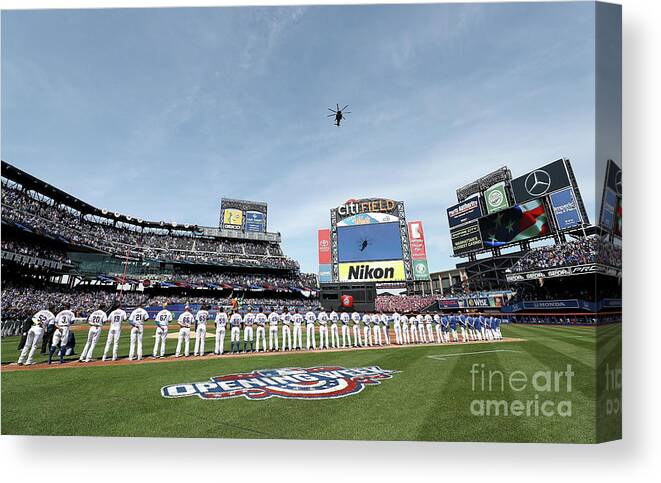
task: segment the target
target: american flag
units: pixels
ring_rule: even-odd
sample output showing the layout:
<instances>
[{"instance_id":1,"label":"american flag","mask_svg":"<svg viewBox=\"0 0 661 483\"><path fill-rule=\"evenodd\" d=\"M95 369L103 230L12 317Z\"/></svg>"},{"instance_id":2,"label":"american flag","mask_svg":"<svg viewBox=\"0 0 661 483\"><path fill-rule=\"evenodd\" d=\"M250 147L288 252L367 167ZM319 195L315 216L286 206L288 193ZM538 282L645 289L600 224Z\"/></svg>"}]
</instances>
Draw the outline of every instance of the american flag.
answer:
<instances>
[{"instance_id":1,"label":"american flag","mask_svg":"<svg viewBox=\"0 0 661 483\"><path fill-rule=\"evenodd\" d=\"M549 230L545 209L541 200L532 200L481 219L480 224L484 245L488 247L497 247L516 242L521 241L548 234Z\"/></svg>"}]
</instances>

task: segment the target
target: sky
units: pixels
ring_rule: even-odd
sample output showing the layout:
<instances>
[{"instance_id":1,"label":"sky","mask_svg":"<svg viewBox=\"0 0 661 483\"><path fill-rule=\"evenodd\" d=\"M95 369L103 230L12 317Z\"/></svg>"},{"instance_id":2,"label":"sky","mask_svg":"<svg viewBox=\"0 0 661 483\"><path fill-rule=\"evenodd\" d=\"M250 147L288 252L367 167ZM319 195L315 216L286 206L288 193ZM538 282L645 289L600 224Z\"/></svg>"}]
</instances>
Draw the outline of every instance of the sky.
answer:
<instances>
[{"instance_id":1,"label":"sky","mask_svg":"<svg viewBox=\"0 0 661 483\"><path fill-rule=\"evenodd\" d=\"M462 260L453 258L445 209L456 202L455 189L506 164L515 177L558 158L570 158L592 223L595 211L595 30L594 3L559 3L543 4L464 4L412 5L15 11L2 13L2 159L98 207L145 219L218 226L220 196L268 202L270 231L281 232L284 253L300 261L303 271L317 272L317 229L329 227L329 210L351 198L382 197L405 201L407 219L423 221L430 271L449 269ZM351 113L340 129L333 126L327 107L349 104Z\"/></svg>"}]
</instances>

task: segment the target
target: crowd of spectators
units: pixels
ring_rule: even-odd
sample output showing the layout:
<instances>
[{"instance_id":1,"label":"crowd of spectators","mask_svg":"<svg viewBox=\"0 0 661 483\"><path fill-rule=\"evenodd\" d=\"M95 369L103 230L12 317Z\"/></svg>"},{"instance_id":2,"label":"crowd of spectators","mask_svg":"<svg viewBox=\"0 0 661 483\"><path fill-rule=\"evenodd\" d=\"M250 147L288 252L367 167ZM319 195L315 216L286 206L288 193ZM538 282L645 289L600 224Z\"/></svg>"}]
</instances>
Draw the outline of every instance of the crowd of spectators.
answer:
<instances>
[{"instance_id":1,"label":"crowd of spectators","mask_svg":"<svg viewBox=\"0 0 661 483\"><path fill-rule=\"evenodd\" d=\"M203 286L213 285L223 287L223 285L228 285L244 287L252 287L256 289L274 290L275 289L289 289L292 287L317 290L318 286L317 278L314 274L291 272L286 275L276 275L261 273L241 273L243 274L216 272L188 273L179 272L172 275L161 274L145 276L145 278L153 281L180 282L191 285Z\"/></svg>"},{"instance_id":2,"label":"crowd of spectators","mask_svg":"<svg viewBox=\"0 0 661 483\"><path fill-rule=\"evenodd\" d=\"M70 264L71 262L65 251L60 250L35 242L31 242L30 244L22 243L12 240L7 240L3 239L1 245L2 252L9 252L17 254L24 255Z\"/></svg>"},{"instance_id":3,"label":"crowd of spectators","mask_svg":"<svg viewBox=\"0 0 661 483\"><path fill-rule=\"evenodd\" d=\"M179 294L165 295L153 295L143 292L125 292L121 293L115 290L102 289L88 286L82 288L64 289L51 285L22 284L2 283L1 313L3 321L14 320L23 320L40 310L53 306L57 311L66 303L70 304L72 310L80 316L84 316L101 307L107 310L120 301L127 306L135 306L140 303L150 306L158 306L164 303L173 304L206 304L214 306L231 306L231 298L235 297L234 293L225 297L193 296ZM280 307L284 305L295 307L301 306L318 308L319 304L317 299L257 298L242 298L237 292L237 297L242 306L252 305L257 306Z\"/></svg>"},{"instance_id":4,"label":"crowd of spectators","mask_svg":"<svg viewBox=\"0 0 661 483\"><path fill-rule=\"evenodd\" d=\"M599 263L614 267L621 267L621 248L610 243L603 241L598 235L575 240L560 244L545 246L533 249L528 252L512 267L511 271L517 273L545 269Z\"/></svg>"},{"instance_id":5,"label":"crowd of spectators","mask_svg":"<svg viewBox=\"0 0 661 483\"><path fill-rule=\"evenodd\" d=\"M284 256L281 248L278 243L223 239L217 238L204 238L187 231L170 231L163 229L156 230L129 225L114 225L111 221L96 217L86 216L64 205L56 205L53 201L30 194L3 182L2 191L3 219L27 227L33 231L39 231L64 238L74 245L86 246L116 255L147 259L239 266L298 269L298 263L294 260Z\"/></svg>"},{"instance_id":6,"label":"crowd of spectators","mask_svg":"<svg viewBox=\"0 0 661 483\"><path fill-rule=\"evenodd\" d=\"M403 313L419 311L431 305L434 301L438 299L438 296L403 295L381 295L376 297L375 304L377 312L378 311Z\"/></svg>"},{"instance_id":7,"label":"crowd of spectators","mask_svg":"<svg viewBox=\"0 0 661 483\"><path fill-rule=\"evenodd\" d=\"M78 313L88 313L102 305L108 307L118 300L119 292L96 289L86 289L63 290L53 287L30 285L19 285L3 284L1 302L2 320L9 320L22 319L32 315L39 310L52 305L60 307L65 303L71 304L72 309ZM121 296L124 303L134 305L147 300L146 296L139 293L126 292Z\"/></svg>"}]
</instances>

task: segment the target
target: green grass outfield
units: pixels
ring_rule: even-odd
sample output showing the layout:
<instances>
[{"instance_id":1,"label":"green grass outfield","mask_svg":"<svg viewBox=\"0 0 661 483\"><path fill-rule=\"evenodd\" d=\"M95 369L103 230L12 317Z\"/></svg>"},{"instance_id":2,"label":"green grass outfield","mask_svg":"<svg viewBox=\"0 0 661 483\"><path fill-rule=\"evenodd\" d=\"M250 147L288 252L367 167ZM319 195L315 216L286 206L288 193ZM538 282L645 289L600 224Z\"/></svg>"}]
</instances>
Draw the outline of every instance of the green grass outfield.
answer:
<instances>
[{"instance_id":1,"label":"green grass outfield","mask_svg":"<svg viewBox=\"0 0 661 483\"><path fill-rule=\"evenodd\" d=\"M2 434L259 438L455 441L591 442L620 437L619 424L609 425L597 435L594 422L605 401L596 397L596 373L608 362L618 361L621 353L621 326L617 324L596 329L586 327L504 326L504 337L524 339L520 341L483 344L416 346L375 350L316 353L295 352L266 356L174 360L169 362L15 371L2 370ZM215 376L261 369L323 366L342 366L348 368L371 366L400 371L380 384L367 386L362 392L339 399L318 400L292 400L288 399L248 400L242 397L222 400L204 400L197 397L166 399L161 396L160 389L169 384L203 382ZM562 401L570 403L572 415L534 416L476 415L477 401L534 401L548 401L557 406ZM559 392L539 392L530 381L522 391L513 390L506 381L513 371L522 371L530 380L537 371L566 371L568 363L574 373L570 392L563 379ZM481 390L478 373L474 388L471 368L502 372L506 379L504 391L496 375L492 389ZM17 337L2 339L2 363L17 359ZM145 352L150 353L153 346L152 333L145 331ZM120 342L122 357L128 352L128 329ZM105 329L95 352L97 358L102 354L106 333ZM84 343L83 332L78 334L78 352ZM177 340L168 340L169 353L174 350Z\"/></svg>"}]
</instances>

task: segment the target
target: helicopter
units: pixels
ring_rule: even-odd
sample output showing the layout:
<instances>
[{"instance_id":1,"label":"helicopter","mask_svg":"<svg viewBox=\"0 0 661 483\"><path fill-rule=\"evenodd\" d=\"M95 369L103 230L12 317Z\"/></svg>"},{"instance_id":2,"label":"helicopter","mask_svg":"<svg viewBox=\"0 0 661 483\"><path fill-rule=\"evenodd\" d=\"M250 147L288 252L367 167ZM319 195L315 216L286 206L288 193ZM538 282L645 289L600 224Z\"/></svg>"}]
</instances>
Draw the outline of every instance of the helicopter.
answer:
<instances>
[{"instance_id":1,"label":"helicopter","mask_svg":"<svg viewBox=\"0 0 661 483\"><path fill-rule=\"evenodd\" d=\"M349 105L345 105L342 109L339 108L339 104L336 104L336 109L328 108L332 113L326 117L335 117L335 124L338 128L339 127L342 120L343 120L345 115L350 113L350 111L345 111L345 110L348 106Z\"/></svg>"}]
</instances>

